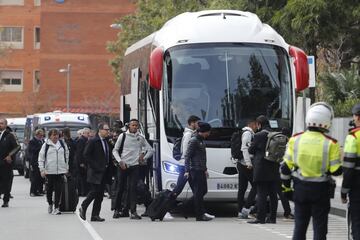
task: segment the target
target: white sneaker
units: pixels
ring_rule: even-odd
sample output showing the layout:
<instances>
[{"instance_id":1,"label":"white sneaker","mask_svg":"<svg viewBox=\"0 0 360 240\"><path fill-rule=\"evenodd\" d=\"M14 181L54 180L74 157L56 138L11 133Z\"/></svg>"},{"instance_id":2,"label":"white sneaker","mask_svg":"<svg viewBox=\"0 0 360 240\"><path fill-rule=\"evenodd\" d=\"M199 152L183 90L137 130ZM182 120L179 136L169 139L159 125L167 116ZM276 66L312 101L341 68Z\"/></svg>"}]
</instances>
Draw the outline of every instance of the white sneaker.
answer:
<instances>
[{"instance_id":1,"label":"white sneaker","mask_svg":"<svg viewBox=\"0 0 360 240\"><path fill-rule=\"evenodd\" d=\"M53 211L53 204L49 204L48 208L48 212L50 215Z\"/></svg>"},{"instance_id":2,"label":"white sneaker","mask_svg":"<svg viewBox=\"0 0 360 240\"><path fill-rule=\"evenodd\" d=\"M168 212L167 212L164 217L164 219L171 220L175 218Z\"/></svg>"},{"instance_id":3,"label":"white sneaker","mask_svg":"<svg viewBox=\"0 0 360 240\"><path fill-rule=\"evenodd\" d=\"M52 215L60 215L61 213L58 208L55 208L52 213Z\"/></svg>"},{"instance_id":4,"label":"white sneaker","mask_svg":"<svg viewBox=\"0 0 360 240\"><path fill-rule=\"evenodd\" d=\"M205 216L213 219L215 218L215 216L207 213L204 213Z\"/></svg>"}]
</instances>

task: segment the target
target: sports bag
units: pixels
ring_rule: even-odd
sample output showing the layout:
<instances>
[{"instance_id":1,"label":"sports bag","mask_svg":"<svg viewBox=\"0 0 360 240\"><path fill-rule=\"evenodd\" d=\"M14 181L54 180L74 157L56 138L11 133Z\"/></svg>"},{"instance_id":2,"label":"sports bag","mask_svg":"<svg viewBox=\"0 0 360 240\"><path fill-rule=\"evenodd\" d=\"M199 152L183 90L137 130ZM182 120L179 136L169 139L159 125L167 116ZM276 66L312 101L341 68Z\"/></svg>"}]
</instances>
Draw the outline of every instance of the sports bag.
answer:
<instances>
[{"instance_id":1,"label":"sports bag","mask_svg":"<svg viewBox=\"0 0 360 240\"><path fill-rule=\"evenodd\" d=\"M265 151L265 159L274 162L278 163L282 162L284 154L285 154L287 142L288 142L288 137L282 133L280 132L269 132L268 135Z\"/></svg>"}]
</instances>

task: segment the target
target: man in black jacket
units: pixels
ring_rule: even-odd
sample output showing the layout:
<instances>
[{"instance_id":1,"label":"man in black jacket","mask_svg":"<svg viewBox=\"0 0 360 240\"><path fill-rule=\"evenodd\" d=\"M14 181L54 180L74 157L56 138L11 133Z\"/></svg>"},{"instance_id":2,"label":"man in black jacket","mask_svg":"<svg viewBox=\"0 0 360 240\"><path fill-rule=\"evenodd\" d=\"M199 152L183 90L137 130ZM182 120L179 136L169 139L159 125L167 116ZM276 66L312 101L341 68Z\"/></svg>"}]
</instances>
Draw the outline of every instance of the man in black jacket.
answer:
<instances>
[{"instance_id":1,"label":"man in black jacket","mask_svg":"<svg viewBox=\"0 0 360 240\"><path fill-rule=\"evenodd\" d=\"M41 129L37 129L35 132L35 136L30 140L28 145L28 149L30 168L30 181L31 179L30 195L31 197L38 196L42 196L43 194L43 179L40 174L38 162L38 156L41 148L44 142L43 139L44 135L44 131Z\"/></svg>"},{"instance_id":2,"label":"man in black jacket","mask_svg":"<svg viewBox=\"0 0 360 240\"><path fill-rule=\"evenodd\" d=\"M254 138L249 148L249 153L254 155L253 162L254 171L253 180L257 187L257 205L258 209L257 216L256 220L250 221L248 223L258 224L269 223L276 223L276 215L278 203L277 194L277 190L279 175L279 164L274 162L269 161L264 158L265 156L266 145L268 137L269 132L271 131L268 120L263 114L256 119L258 128L259 131L254 135ZM266 219L266 201L268 195L270 198L270 217Z\"/></svg>"},{"instance_id":3,"label":"man in black jacket","mask_svg":"<svg viewBox=\"0 0 360 240\"><path fill-rule=\"evenodd\" d=\"M185 154L185 172L184 176L189 179L189 183L193 192L194 206L196 214L196 221L209 221L214 218L205 215L206 212L204 206L203 199L207 191L207 179L209 175L207 171L206 146L204 141L210 134L211 127L210 124L203 122L198 122L198 127L197 132L189 141L187 150Z\"/></svg>"},{"instance_id":4,"label":"man in black jacket","mask_svg":"<svg viewBox=\"0 0 360 240\"><path fill-rule=\"evenodd\" d=\"M76 145L75 160L77 168L77 180L79 195L82 196L86 196L89 188L86 180L87 176L86 168L86 160L83 153L90 134L90 130L89 128L85 128L81 130L81 135L77 140Z\"/></svg>"},{"instance_id":5,"label":"man in black jacket","mask_svg":"<svg viewBox=\"0 0 360 240\"><path fill-rule=\"evenodd\" d=\"M7 120L3 118L0 118L0 193L4 194L2 207L8 207L9 205L10 194L12 177L13 177L12 164L12 158L20 148L16 140L14 135L7 129Z\"/></svg>"},{"instance_id":6,"label":"man in black jacket","mask_svg":"<svg viewBox=\"0 0 360 240\"><path fill-rule=\"evenodd\" d=\"M110 129L108 124L104 123L100 123L98 126L99 131L97 135L93 138L88 141L84 150L84 156L87 160L87 180L90 185L90 190L86 198L82 203L79 209L79 214L82 219L86 221L86 211L91 202L94 200L91 218L91 221L95 221L102 222L106 220L99 216L103 199L104 192L106 183L111 185L112 175L114 168L113 162L111 160L111 146L108 142L107 138L109 134Z\"/></svg>"}]
</instances>

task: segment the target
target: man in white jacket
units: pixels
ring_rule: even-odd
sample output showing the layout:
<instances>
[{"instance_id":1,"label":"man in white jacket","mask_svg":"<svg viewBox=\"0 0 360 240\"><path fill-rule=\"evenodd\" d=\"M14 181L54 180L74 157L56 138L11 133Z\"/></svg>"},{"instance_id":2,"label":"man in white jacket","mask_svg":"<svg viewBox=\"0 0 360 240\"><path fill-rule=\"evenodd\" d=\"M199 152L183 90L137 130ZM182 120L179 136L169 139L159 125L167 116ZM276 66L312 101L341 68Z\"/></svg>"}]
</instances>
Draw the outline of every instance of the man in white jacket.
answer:
<instances>
[{"instance_id":1,"label":"man in white jacket","mask_svg":"<svg viewBox=\"0 0 360 240\"><path fill-rule=\"evenodd\" d=\"M121 134L118 139L113 150L113 154L120 167L119 187L116 198L116 204L113 218L125 217L129 217L129 208L130 206L130 219L142 219L136 212L137 196L136 187L137 189L137 183L139 179L139 164L143 163L152 156L153 150L144 137L138 132L139 122L137 119L131 119L129 123L129 130ZM124 207L122 207L122 197L126 189L127 184L127 199Z\"/></svg>"},{"instance_id":2,"label":"man in white jacket","mask_svg":"<svg viewBox=\"0 0 360 240\"><path fill-rule=\"evenodd\" d=\"M253 184L253 169L252 160L253 156L249 154L248 150L251 143L254 137L255 131L257 127L256 123L256 119L250 119L247 124L242 130L241 143L241 149L243 157L240 160L239 158L237 163L238 175L238 181L239 186L238 191L238 206L239 212L238 217L241 219L247 219L250 211L250 207L255 200L256 194L256 188ZM250 191L246 203L244 200L244 195L248 187L248 183L250 183L252 187Z\"/></svg>"}]
</instances>

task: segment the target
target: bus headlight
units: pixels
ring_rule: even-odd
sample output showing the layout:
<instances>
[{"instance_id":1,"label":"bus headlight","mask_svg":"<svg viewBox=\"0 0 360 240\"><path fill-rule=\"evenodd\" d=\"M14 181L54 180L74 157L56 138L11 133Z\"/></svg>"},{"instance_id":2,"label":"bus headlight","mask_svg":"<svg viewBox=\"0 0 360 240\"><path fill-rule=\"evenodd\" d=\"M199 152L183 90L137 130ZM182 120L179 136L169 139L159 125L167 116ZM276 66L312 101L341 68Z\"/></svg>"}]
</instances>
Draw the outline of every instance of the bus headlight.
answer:
<instances>
[{"instance_id":1,"label":"bus headlight","mask_svg":"<svg viewBox=\"0 0 360 240\"><path fill-rule=\"evenodd\" d=\"M163 162L164 171L171 174L175 174L178 175L179 173L178 165L168 162Z\"/></svg>"}]
</instances>

